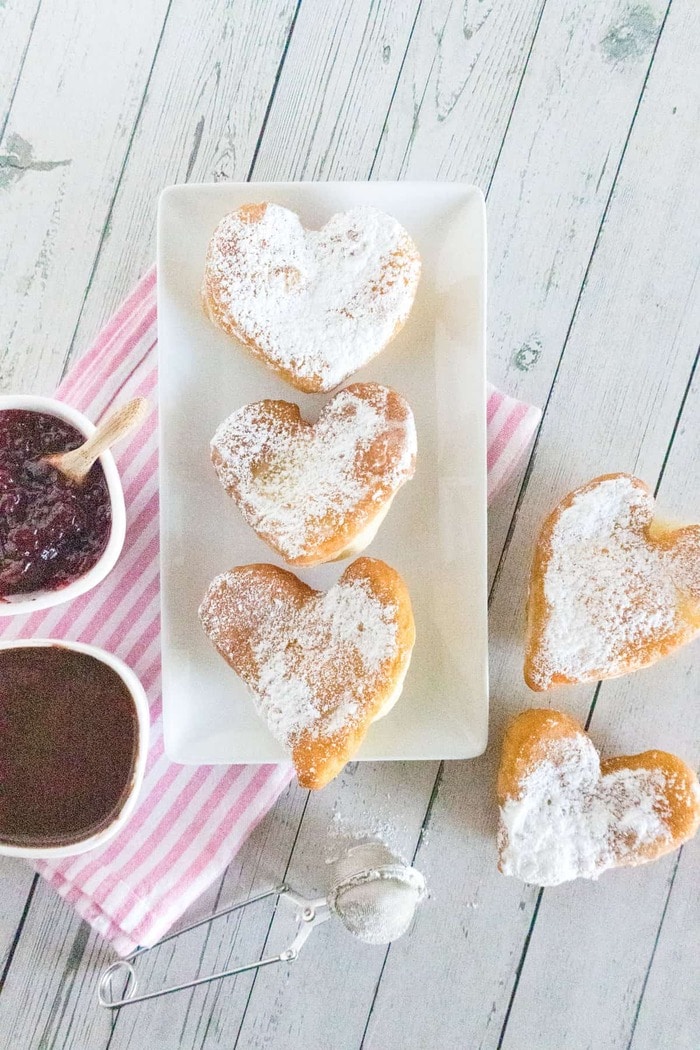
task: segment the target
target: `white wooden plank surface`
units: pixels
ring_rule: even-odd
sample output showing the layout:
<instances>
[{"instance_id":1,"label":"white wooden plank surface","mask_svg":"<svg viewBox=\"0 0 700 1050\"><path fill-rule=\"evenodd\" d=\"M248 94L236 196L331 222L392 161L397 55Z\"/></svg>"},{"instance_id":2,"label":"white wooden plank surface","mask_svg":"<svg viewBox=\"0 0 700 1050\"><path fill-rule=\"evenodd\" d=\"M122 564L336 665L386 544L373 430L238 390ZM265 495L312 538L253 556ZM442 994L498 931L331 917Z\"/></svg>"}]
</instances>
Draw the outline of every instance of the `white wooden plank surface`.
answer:
<instances>
[{"instance_id":1,"label":"white wooden plank surface","mask_svg":"<svg viewBox=\"0 0 700 1050\"><path fill-rule=\"evenodd\" d=\"M0 196L0 228L4 231L0 248L0 390L32 389L49 393L54 383L46 381L52 360L59 370L76 323L93 260L125 154L133 122L141 104L167 5L166 0L83 3L79 0L55 0L40 9L0 150L13 155L21 167L3 169L4 190Z\"/></svg>"},{"instance_id":2,"label":"white wooden plank surface","mask_svg":"<svg viewBox=\"0 0 700 1050\"><path fill-rule=\"evenodd\" d=\"M536 525L557 494L610 463L658 477L686 389L700 322L692 245L693 172L698 140L697 85L689 92L698 18L691 0L675 0L654 58L666 2L431 0L402 4L180 0L166 2L111 10L43 0L7 127L42 149L0 197L4 251L2 300L0 386L51 388L70 349L76 357L153 253L153 202L162 183L190 178L288 178L415 177L474 178L490 189L492 378L542 403L557 379L521 499L514 484L490 516L493 569L506 542L492 608L495 739L508 713L533 700L521 682L520 628L525 569ZM106 1016L94 1008L95 981L108 952L45 886L38 887L15 945L11 912L20 917L32 875L20 864L3 865L5 908L0 907L0 951L14 950L0 1004L0 1039L20 1048L227 1047L389 1048L442 1046L505 1046L520 1050L651 1047L660 1030L685 1048L697 1031L697 1007L679 988L693 951L682 925L698 921L697 904L677 895L697 878L698 848L684 850L670 897L667 886L675 860L543 896L495 873L493 786L494 746L483 760L447 764L431 800L436 765L352 766L326 791L309 799L292 787L242 850L224 881L199 903L199 912L285 873L303 889L322 882L323 852L335 811L356 828L387 821L408 853L417 845L426 807L429 813L417 856L434 892L411 933L384 955L329 927L320 930L288 975L271 971ZM607 751L664 745L698 761L682 743L699 739L693 700L698 647L664 666L601 689L592 723ZM250 957L283 940L289 924L262 905L258 914L232 919L143 963L144 983L178 980ZM691 484L699 394L696 383L687 398L660 490L676 505ZM16 80L31 26L27 11L0 3L0 21L13 7L12 55L0 47L0 89ZM561 695L566 707L585 716L595 691L582 688ZM39 259L46 285L15 283ZM56 250L41 256L49 218ZM678 1024L666 1024L668 998L679 1010ZM572 428L572 402L590 431ZM51 91L42 114L31 95ZM636 119L635 111L652 59L654 63Z\"/></svg>"},{"instance_id":3,"label":"white wooden plank surface","mask_svg":"<svg viewBox=\"0 0 700 1050\"><path fill-rule=\"evenodd\" d=\"M495 871L493 784L502 719L533 702L560 704L584 717L593 692L588 689L535 698L522 683L522 632L526 574L537 526L557 496L594 474L609 469L639 469L654 477L660 468L694 356L698 321L697 309L686 313L697 272L693 264L691 150L682 129L669 124L665 104L651 88L643 103L584 293L544 424L533 471L495 593L492 611L492 746L486 758L464 766L448 764L418 863L432 880L438 899L432 915L420 915L410 944L400 942L391 950L365 1044L378 1047L391 1036L411 1034L415 1045L431 1045L430 1021L444 1004L444 973L465 973L464 984L441 1029L447 1045L456 1044L461 1030L472 1032L475 1045L496 1047L537 894L500 878ZM561 928L552 923L551 936L533 971L539 996L518 994L514 1005L534 1027L507 1031L504 1045L515 1047L562 1046L610 1046L603 1022L622 1011L622 996L613 971L598 980L595 968L584 967ZM613 905L602 920L590 909L576 930L610 946L620 934ZM406 987L407 955L427 957L434 939L441 945L442 968L424 971ZM659 93L675 87L672 50L654 78ZM593 891L584 883L567 887L575 923L581 897ZM578 1030L565 1028L569 999L579 1002ZM649 166L649 142L669 153L668 162ZM686 279L676 290L667 284L670 266L677 282L676 266L686 267ZM580 420L589 421L584 434L570 423L573 391ZM569 963L561 979L549 959L564 955ZM455 916L465 940L449 936ZM462 839L453 833L460 819L470 834ZM585 1025L595 1025L600 1015L604 1020L587 1041ZM664 303L648 324L650 303ZM688 12L678 11L679 21L688 33ZM539 1028L549 1018L551 1025L538 1042ZM655 265L639 265L653 250ZM659 369L659 345L664 346L664 369ZM622 984L628 972L617 970ZM658 208L657 197L669 203Z\"/></svg>"},{"instance_id":4,"label":"white wooden plank surface","mask_svg":"<svg viewBox=\"0 0 700 1050\"><path fill-rule=\"evenodd\" d=\"M542 11L543 1L518 0L508 4L493 0L476 3L454 1L422 5L404 73L398 86L373 173L375 178L440 179L472 181L487 188L502 142L504 133Z\"/></svg>"},{"instance_id":5,"label":"white wooden plank surface","mask_svg":"<svg viewBox=\"0 0 700 1050\"><path fill-rule=\"evenodd\" d=\"M351 5L343 0L305 0L302 5L252 174L255 181L344 178L365 178L370 169L418 8L418 0L379 4L370 0L356 0Z\"/></svg>"},{"instance_id":6,"label":"white wooden plank surface","mask_svg":"<svg viewBox=\"0 0 700 1050\"><path fill-rule=\"evenodd\" d=\"M41 0L36 0L32 3L25 0L5 0L0 9L0 140L3 133L10 106L19 78Z\"/></svg>"},{"instance_id":7,"label":"white wooden plank surface","mask_svg":"<svg viewBox=\"0 0 700 1050\"><path fill-rule=\"evenodd\" d=\"M157 198L163 186L185 181L245 180L251 166L258 137L296 7L296 0L277 0L262 5L256 0L240 0L234 6L227 0L204 4L197 0L173 0L142 111L137 122L126 165L101 244L71 349L71 359L78 358L142 273L155 262L155 226Z\"/></svg>"}]
</instances>

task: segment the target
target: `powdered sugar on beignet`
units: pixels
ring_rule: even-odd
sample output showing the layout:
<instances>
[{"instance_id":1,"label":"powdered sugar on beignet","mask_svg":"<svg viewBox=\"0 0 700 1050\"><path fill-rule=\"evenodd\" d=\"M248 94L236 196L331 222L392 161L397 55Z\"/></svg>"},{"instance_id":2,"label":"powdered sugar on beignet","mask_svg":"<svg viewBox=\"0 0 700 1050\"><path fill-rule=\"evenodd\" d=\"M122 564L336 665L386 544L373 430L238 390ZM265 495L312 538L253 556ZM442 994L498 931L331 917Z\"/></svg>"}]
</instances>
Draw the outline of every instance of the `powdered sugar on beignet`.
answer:
<instances>
[{"instance_id":1,"label":"powdered sugar on beignet","mask_svg":"<svg viewBox=\"0 0 700 1050\"><path fill-rule=\"evenodd\" d=\"M216 648L251 689L257 710L275 736L291 754L301 783L308 787L320 787L333 777L355 752L371 723L402 680L409 662L415 634L408 592L400 576L383 562L362 557L347 568L336 585L326 593L314 591L291 573L270 564L237 567L213 580L200 608L200 621Z\"/></svg>"},{"instance_id":2,"label":"powdered sugar on beignet","mask_svg":"<svg viewBox=\"0 0 700 1050\"><path fill-rule=\"evenodd\" d=\"M222 219L211 238L207 254L203 290L204 305L214 323L238 339L297 388L310 392L331 390L375 356L400 331L411 309L420 274L420 255L406 230L392 217L369 206L334 215L321 230L305 230L296 213L273 203L245 205Z\"/></svg>"},{"instance_id":3,"label":"powdered sugar on beignet","mask_svg":"<svg viewBox=\"0 0 700 1050\"><path fill-rule=\"evenodd\" d=\"M543 690L559 683L588 681L617 676L650 664L696 636L700 628L700 526L674 527L654 520L655 506L654 496L643 482L627 474L603 475L567 496L545 522L538 543L533 567L528 605L528 637L525 677L532 689Z\"/></svg>"},{"instance_id":4,"label":"powdered sugar on beignet","mask_svg":"<svg viewBox=\"0 0 700 1050\"><path fill-rule=\"evenodd\" d=\"M212 459L223 487L236 502L248 524L290 564L315 564L337 558L356 543L355 554L361 549L360 540L370 541L374 522L384 514L399 488L414 475L416 452L416 434L412 411L400 394L378 384L354 384L339 392L324 408L317 422L311 425L302 420L297 405L283 401L264 401L242 407L220 424L210 446Z\"/></svg>"},{"instance_id":5,"label":"powdered sugar on beignet","mask_svg":"<svg viewBox=\"0 0 700 1050\"><path fill-rule=\"evenodd\" d=\"M574 720L560 712L536 709L524 712L509 728L504 742L499 777L499 869L505 874L539 886L551 886L580 877L594 879L610 868L639 865L675 849L695 833L700 819L700 792L694 772L675 756L659 751L601 762L592 741Z\"/></svg>"}]
</instances>

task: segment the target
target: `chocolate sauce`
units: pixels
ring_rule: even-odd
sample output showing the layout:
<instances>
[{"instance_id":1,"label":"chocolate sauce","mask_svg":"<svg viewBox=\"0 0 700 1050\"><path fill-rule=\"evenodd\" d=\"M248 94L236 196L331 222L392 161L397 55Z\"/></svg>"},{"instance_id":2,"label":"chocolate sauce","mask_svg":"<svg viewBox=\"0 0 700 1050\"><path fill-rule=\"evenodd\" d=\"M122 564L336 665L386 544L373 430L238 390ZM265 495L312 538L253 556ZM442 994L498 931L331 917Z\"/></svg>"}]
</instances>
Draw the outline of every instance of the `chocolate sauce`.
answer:
<instances>
[{"instance_id":1,"label":"chocolate sauce","mask_svg":"<svg viewBox=\"0 0 700 1050\"><path fill-rule=\"evenodd\" d=\"M72 450L85 442L85 436L72 425L49 413L11 409L0 411L0 597L40 590L54 590L65 586L83 575L98 562L107 544L111 531L111 504L107 482L101 465L96 461L82 483L77 484L41 460L44 455Z\"/></svg>"},{"instance_id":2,"label":"chocolate sauce","mask_svg":"<svg viewBox=\"0 0 700 1050\"><path fill-rule=\"evenodd\" d=\"M57 846L84 840L110 824L121 809L133 782L138 746L138 724L134 700L118 673L95 658L57 645L0 650L0 842L23 847Z\"/></svg>"}]
</instances>

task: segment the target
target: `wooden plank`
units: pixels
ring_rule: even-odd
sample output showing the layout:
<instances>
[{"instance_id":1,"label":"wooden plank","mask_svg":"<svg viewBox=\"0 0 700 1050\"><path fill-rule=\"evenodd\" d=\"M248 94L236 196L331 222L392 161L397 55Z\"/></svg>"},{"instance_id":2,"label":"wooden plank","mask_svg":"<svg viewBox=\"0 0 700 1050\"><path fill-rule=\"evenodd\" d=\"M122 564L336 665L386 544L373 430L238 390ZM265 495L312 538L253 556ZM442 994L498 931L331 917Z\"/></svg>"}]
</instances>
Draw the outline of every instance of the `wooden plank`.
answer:
<instances>
[{"instance_id":1,"label":"wooden plank","mask_svg":"<svg viewBox=\"0 0 700 1050\"><path fill-rule=\"evenodd\" d=\"M2 894L0 898L0 979L9 963L20 921L34 881L34 872L26 863L14 858L0 857L0 884L2 888Z\"/></svg>"},{"instance_id":2,"label":"wooden plank","mask_svg":"<svg viewBox=\"0 0 700 1050\"><path fill-rule=\"evenodd\" d=\"M344 0L305 0L301 7L289 49L252 174L255 181L343 178L366 178L371 166L418 7L418 0L396 4L358 0L350 5Z\"/></svg>"},{"instance_id":3,"label":"wooden plank","mask_svg":"<svg viewBox=\"0 0 700 1050\"><path fill-rule=\"evenodd\" d=\"M33 897L30 913L34 921L38 915L43 918L40 937L19 938L0 1001L0 1029L7 1047L59 1047L72 1050L107 1047L112 1021L107 1012L96 1009L96 976L112 957L106 943L89 931L89 927L40 879ZM77 997L84 1005L79 1034L74 1030L71 1005Z\"/></svg>"},{"instance_id":4,"label":"wooden plank","mask_svg":"<svg viewBox=\"0 0 700 1050\"><path fill-rule=\"evenodd\" d=\"M146 4L131 0L116 5L105 0L86 5L77 0L43 4L38 17L0 152L13 158L11 165L2 167L3 191L0 195L0 222L3 232L0 260L0 295L3 305L0 329L0 391L30 389L47 392L52 384L46 382L51 360L60 367L81 305L92 262L128 144L129 135L142 100L167 7L167 0Z\"/></svg>"},{"instance_id":5,"label":"wooden plank","mask_svg":"<svg viewBox=\"0 0 700 1050\"><path fill-rule=\"evenodd\" d=\"M131 1050L136 1045L148 1046L152 1050L170 1050L174 1047L204 1046L209 1042L229 1048L233 1045L235 1029L229 1018L241 1019L254 974L245 975L122 1010L118 1016L109 1050ZM273 914L273 903L266 901L239 912L191 934L141 961L139 972L144 990L174 984L255 960L260 957ZM194 918L207 913L214 904L221 907L265 890L283 878L306 800L306 793L290 786L267 817L248 839L230 866L209 910L198 903L189 913ZM85 1002L78 1001L75 1009L81 1014L86 1013Z\"/></svg>"},{"instance_id":6,"label":"wooden plank","mask_svg":"<svg viewBox=\"0 0 700 1050\"><path fill-rule=\"evenodd\" d=\"M697 950L696 932L700 925L700 902L697 891L700 860L697 839L683 850L672 887L668 908L663 920L660 939L654 955L629 1050L658 1050L661 1033L665 1045L676 1050L697 1050L699 1016L697 991L700 979L700 961Z\"/></svg>"},{"instance_id":7,"label":"wooden plank","mask_svg":"<svg viewBox=\"0 0 700 1050\"><path fill-rule=\"evenodd\" d=\"M199 1027L207 1024L208 1014L202 1007L203 989L130 1007L115 1014L97 1007L97 987L102 970L115 959L112 952L41 879L27 923L26 934L20 938L0 1003L0 1027L10 1046L51 1047L62 1050L98 1050L109 1042L109 1048L147 1046L152 1050L170 1050L174 1046L194 1046ZM143 990L178 983L217 969L221 954L247 960L257 957L271 918L271 907L263 904L217 923L209 930L205 927L139 961L138 980ZM304 800L300 792L296 798L283 797L272 814L255 830L230 867L225 879L202 896L190 913L191 921L208 914L217 907L267 888L279 875L289 854ZM227 981L224 994L245 999L248 978L241 978L242 984Z\"/></svg>"},{"instance_id":8,"label":"wooden plank","mask_svg":"<svg viewBox=\"0 0 700 1050\"><path fill-rule=\"evenodd\" d=\"M491 0L473 4L453 0L449 3L423 3L411 45L382 138L373 173L374 178L440 179L472 181L486 189L491 177L545 0L504 4Z\"/></svg>"},{"instance_id":9,"label":"wooden plank","mask_svg":"<svg viewBox=\"0 0 700 1050\"><path fill-rule=\"evenodd\" d=\"M238 1046L251 1050L266 1047L353 1050L360 1045L370 1001L381 972L384 951L358 942L336 920L320 927L293 966L271 968L258 973L247 1009L234 1015L222 996L216 1007L221 1016L219 1027ZM410 856L435 774L435 763L359 763L349 767L323 791L311 794L291 860L288 881L303 893L326 892L325 852L334 845L332 835L339 817L342 826L358 835L380 830L402 854ZM290 914L278 912L273 922L268 943L275 951L290 941L293 928ZM213 1038L202 1046L228 1045ZM323 990L320 1003L312 990Z\"/></svg>"},{"instance_id":10,"label":"wooden plank","mask_svg":"<svg viewBox=\"0 0 700 1050\"><path fill-rule=\"evenodd\" d=\"M24 0L5 0L0 6L0 39L2 43L0 50L0 138L2 137L15 89L19 78L41 0L35 0L29 3Z\"/></svg>"},{"instance_id":11,"label":"wooden plank","mask_svg":"<svg viewBox=\"0 0 700 1050\"><path fill-rule=\"evenodd\" d=\"M507 1048L546 1044L555 1037L572 1050L600 1044L615 1050L629 1047L639 1003L646 1022L637 1033L642 1045L658 1046L661 1032L664 1047L695 1049L700 1015L693 972L700 974L690 932L698 918L698 890L683 893L692 878L695 888L700 874L700 840L685 848L671 893L671 924L664 922L652 972L658 981L644 994L645 980L679 855L672 855L653 865L606 875L597 883L572 884L544 894L504 1043ZM591 732L606 754L630 754L656 747L681 755L696 769L700 763L700 712L697 701L700 686L700 665L697 642L646 671L603 684L592 717ZM662 509L681 520L700 521L700 460L697 454L697 426L700 421L700 383L694 383L662 479L658 500ZM556 974L557 1010L552 1010L552 973Z\"/></svg>"},{"instance_id":12,"label":"wooden plank","mask_svg":"<svg viewBox=\"0 0 700 1050\"><path fill-rule=\"evenodd\" d=\"M156 205L159 193L167 185L186 181L245 180L251 165L258 137L296 7L295 0L280 0L262 5L256 0L219 0L205 5L197 0L176 0L172 7L150 83L148 97L138 121L126 165L100 246L66 367L81 354L139 277L155 260Z\"/></svg>"},{"instance_id":13,"label":"wooden plank","mask_svg":"<svg viewBox=\"0 0 700 1050\"><path fill-rule=\"evenodd\" d=\"M391 949L364 1046L410 1037L414 1046L432 1045L431 1017L442 1016L441 1039L449 1046L468 1032L472 1045L497 1046L522 950L533 916L537 892L500 877L495 870L495 804L487 785L493 785L503 724L515 711L540 702L557 704L558 696L535 698L522 683L522 631L527 572L536 529L558 495L604 469L636 469L653 479L659 472L694 355L699 309L693 299L692 229L696 205L688 176L696 161L686 123L670 121L672 108L685 93L689 67L678 66L678 44L671 42L659 52L588 277L546 417L531 476L495 590L491 637L493 744L483 761L447 765L417 862L436 890L435 908L418 919L412 938ZM563 977L543 958L537 975L541 998L522 997L522 1015L552 1026L540 1042L539 1028L507 1029L505 1046L570 1045L555 1027L570 1006ZM573 952L568 979L600 1035L585 1045L609 1045L596 1018L621 1008L621 993L614 974L607 977L605 1005L595 998L596 983ZM558 702L584 717L594 690L585 689L563 692ZM445 1012L445 974L465 974L457 995ZM617 927L609 914L604 921L594 920L591 935L605 941ZM441 966L433 970L419 964L440 943ZM681 34L688 31L688 7L677 14ZM652 142L655 155L665 159L652 169L647 162ZM456 826L469 830L462 839L454 833ZM659 346L663 348L664 367L659 369ZM576 403L577 418L572 421L571 404ZM562 935L553 924L552 939ZM562 1012L551 1007L561 1000ZM586 420L584 435L578 420Z\"/></svg>"}]
</instances>

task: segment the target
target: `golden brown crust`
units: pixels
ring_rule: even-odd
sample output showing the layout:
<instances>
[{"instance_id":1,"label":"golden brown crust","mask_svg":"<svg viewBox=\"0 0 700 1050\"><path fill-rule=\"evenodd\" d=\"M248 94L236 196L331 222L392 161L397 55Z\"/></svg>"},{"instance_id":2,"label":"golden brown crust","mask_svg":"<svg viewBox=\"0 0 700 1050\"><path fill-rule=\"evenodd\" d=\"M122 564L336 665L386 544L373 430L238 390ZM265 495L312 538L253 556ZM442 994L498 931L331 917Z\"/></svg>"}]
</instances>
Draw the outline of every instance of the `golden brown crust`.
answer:
<instances>
[{"instance_id":1,"label":"golden brown crust","mask_svg":"<svg viewBox=\"0 0 700 1050\"><path fill-rule=\"evenodd\" d=\"M401 311L388 335L361 361L330 383L320 371L310 374L289 363L284 363L267 349L233 309L225 294L226 283L221 277L214 260L221 249L217 244L215 232L208 248L201 294L202 306L207 317L228 335L234 338L254 356L285 381L297 389L307 393L327 392L337 387L355 371L377 356L399 333L407 320L420 272L420 257L417 247L404 230L401 241L384 261L379 280L369 289L375 299L390 296L398 285L404 287L409 300L407 309ZM247 226L259 224L271 206L269 202L244 205L231 214ZM291 265L277 267L277 276L284 275L288 287L295 287L302 279L302 274ZM226 251L235 259L235 243L227 245Z\"/></svg>"},{"instance_id":2,"label":"golden brown crust","mask_svg":"<svg viewBox=\"0 0 700 1050\"><path fill-rule=\"evenodd\" d=\"M636 859L624 862L628 864L637 864L656 859L674 850L694 836L700 825L700 794L697 775L684 761L672 754L657 750L651 750L631 756L612 757L601 761L601 776L620 769L645 769L651 771L661 771L666 787L658 802L658 811L671 834L668 840L639 845L636 850Z\"/></svg>"},{"instance_id":3,"label":"golden brown crust","mask_svg":"<svg viewBox=\"0 0 700 1050\"><path fill-rule=\"evenodd\" d=\"M546 709L534 708L522 712L508 725L503 742L497 784L497 800L500 807L510 798L517 798L520 793L520 785L538 763L545 759L551 740L571 738L579 734L584 736L585 732L578 722L566 713Z\"/></svg>"},{"instance_id":4,"label":"golden brown crust","mask_svg":"<svg viewBox=\"0 0 700 1050\"><path fill-rule=\"evenodd\" d=\"M639 841L625 842L625 849L621 849L616 862L617 866L634 866L657 858L676 849L695 835L700 825L700 790L695 772L680 758L664 751L650 750L633 756L619 756L602 760L600 768L601 778L622 769L643 770L661 774L659 791L654 808L668 831L668 837L656 838L650 842ZM522 795L524 781L542 761L555 761L556 749L551 749L554 742L588 736L582 726L567 713L546 709L529 709L518 715L508 727L503 742L497 782L497 801L501 808L510 800L518 800Z\"/></svg>"},{"instance_id":5,"label":"golden brown crust","mask_svg":"<svg viewBox=\"0 0 700 1050\"><path fill-rule=\"evenodd\" d=\"M372 722L400 680L408 664L415 641L415 627L408 590L401 576L387 564L376 559L361 558L350 565L343 575L342 580L358 579L366 581L376 596L385 604L395 603L398 607L397 620L398 630L396 654L389 666L370 703L366 705L364 718L357 725L322 742L308 733L294 746L293 759L300 786L311 789L322 788L339 773L358 750Z\"/></svg>"},{"instance_id":6,"label":"golden brown crust","mask_svg":"<svg viewBox=\"0 0 700 1050\"><path fill-rule=\"evenodd\" d=\"M268 545L291 565L312 566L342 558L360 534L386 509L403 483L414 475L416 454L415 430L411 408L399 393L375 383L355 383L343 389L326 404L316 424L304 421L296 404L280 400L266 400L244 407L223 423L211 445L211 458L224 489L240 508L247 522ZM284 489L286 468L300 447L313 453L315 447L323 449L326 501L323 505L315 491L313 501ZM355 457L335 473L334 436L343 440L343 430L353 423L348 417L362 402L370 406L378 423L369 435L361 431ZM277 493L277 513L261 513L255 499L263 486L268 500L271 493ZM296 506L290 517L281 517L278 508ZM311 470L308 454L304 453L304 470ZM356 494L350 502L347 495L350 487ZM329 476L336 487L328 493ZM250 444L255 444L255 454L250 454ZM308 437L308 446L300 439Z\"/></svg>"},{"instance_id":7,"label":"golden brown crust","mask_svg":"<svg viewBox=\"0 0 700 1050\"><path fill-rule=\"evenodd\" d=\"M397 571L378 559L361 558L352 563L341 576L338 586L359 584L367 594L389 612L396 627L394 644L375 672L368 676L357 653L349 649L334 667L316 667L320 649L301 647L294 635L284 631L299 611L314 614L315 603L324 597L288 571L269 564L257 564L235 568L213 581L199 611L202 625L221 655L258 696L262 687L262 670L259 658L261 634L277 651L292 655L294 676L304 682L315 694L311 697L321 713L317 722L294 733L288 741L300 786L315 789L325 786L355 754L370 725L401 680L409 662L415 638L415 629L407 586ZM357 705L352 718L338 726L331 720L334 712L351 692ZM319 643L325 643L325 635L319 634Z\"/></svg>"},{"instance_id":8,"label":"golden brown crust","mask_svg":"<svg viewBox=\"0 0 700 1050\"><path fill-rule=\"evenodd\" d=\"M599 476L568 494L548 516L543 523L534 551L527 604L527 628L524 667L524 676L527 686L534 691L545 691L556 686L615 677L651 665L691 640L700 630L700 525L680 526L667 523L656 517L641 531L650 546L666 550L678 565L678 607L681 623L676 631L652 640L643 646L631 643L626 646L615 670L603 666L581 675L574 675L557 672L543 676L540 668L545 644L544 640L550 612L545 593L545 578L552 555L552 537L563 513L570 508L576 499L589 493L603 483L614 479L625 479L640 492L652 499L653 493L642 480L621 472Z\"/></svg>"}]
</instances>

